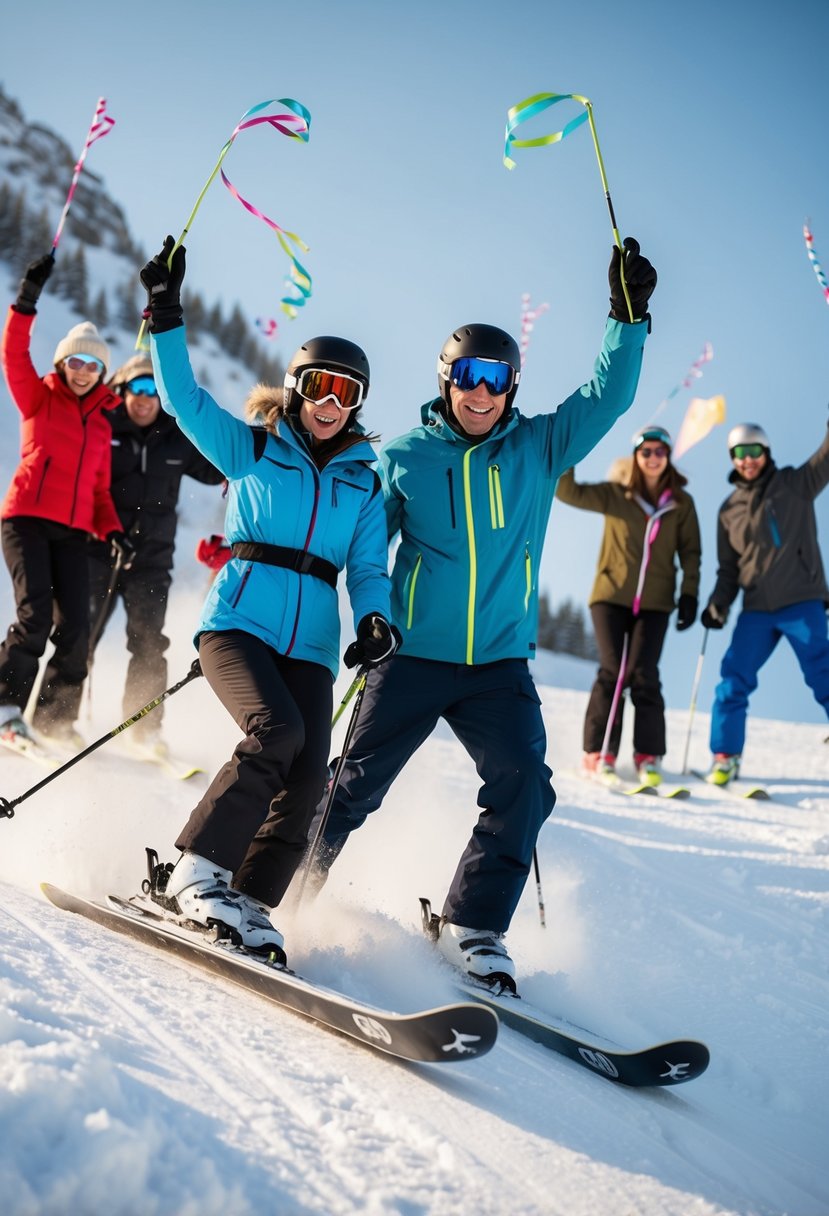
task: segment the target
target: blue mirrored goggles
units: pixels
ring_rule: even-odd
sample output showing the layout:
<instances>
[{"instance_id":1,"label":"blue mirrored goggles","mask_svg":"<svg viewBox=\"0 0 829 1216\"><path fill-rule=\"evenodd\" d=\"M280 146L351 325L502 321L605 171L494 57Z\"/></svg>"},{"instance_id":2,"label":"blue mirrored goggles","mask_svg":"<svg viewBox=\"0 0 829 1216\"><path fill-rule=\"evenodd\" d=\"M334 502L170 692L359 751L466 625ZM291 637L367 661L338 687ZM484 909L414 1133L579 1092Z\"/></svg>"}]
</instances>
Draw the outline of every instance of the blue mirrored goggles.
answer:
<instances>
[{"instance_id":1,"label":"blue mirrored goggles","mask_svg":"<svg viewBox=\"0 0 829 1216\"><path fill-rule=\"evenodd\" d=\"M505 394L511 390L515 383L515 370L509 363L476 357L462 357L452 362L449 374L450 382L463 391L473 391L479 384L483 384L490 396Z\"/></svg>"},{"instance_id":2,"label":"blue mirrored goggles","mask_svg":"<svg viewBox=\"0 0 829 1216\"><path fill-rule=\"evenodd\" d=\"M136 396L146 396L150 397L159 395L153 376L144 375L126 382L124 386L125 390Z\"/></svg>"}]
</instances>

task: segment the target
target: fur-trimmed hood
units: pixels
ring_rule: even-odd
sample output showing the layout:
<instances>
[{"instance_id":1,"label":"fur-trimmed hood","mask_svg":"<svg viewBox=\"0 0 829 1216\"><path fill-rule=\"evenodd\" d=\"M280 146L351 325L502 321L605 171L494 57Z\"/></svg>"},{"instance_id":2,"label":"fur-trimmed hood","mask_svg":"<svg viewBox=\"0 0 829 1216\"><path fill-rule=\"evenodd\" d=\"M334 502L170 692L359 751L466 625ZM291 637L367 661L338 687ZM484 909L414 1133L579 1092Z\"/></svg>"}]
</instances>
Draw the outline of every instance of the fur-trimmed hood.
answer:
<instances>
[{"instance_id":1,"label":"fur-trimmed hood","mask_svg":"<svg viewBox=\"0 0 829 1216\"><path fill-rule=\"evenodd\" d=\"M258 383L251 390L244 404L244 414L247 421L255 424L257 423L272 431L276 431L276 424L285 417L283 388L262 383Z\"/></svg>"}]
</instances>

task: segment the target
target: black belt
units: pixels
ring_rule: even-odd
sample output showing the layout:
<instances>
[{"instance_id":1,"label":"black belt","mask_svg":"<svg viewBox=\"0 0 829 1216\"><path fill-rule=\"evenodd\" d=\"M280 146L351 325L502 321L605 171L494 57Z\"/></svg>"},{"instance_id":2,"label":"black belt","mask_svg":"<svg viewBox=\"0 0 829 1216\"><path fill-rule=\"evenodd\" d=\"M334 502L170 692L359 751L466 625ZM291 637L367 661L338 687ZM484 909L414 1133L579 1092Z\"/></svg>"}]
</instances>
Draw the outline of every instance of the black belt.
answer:
<instances>
[{"instance_id":1,"label":"black belt","mask_svg":"<svg viewBox=\"0 0 829 1216\"><path fill-rule=\"evenodd\" d=\"M304 551L270 544L254 542L235 542L230 546L233 556L245 560L286 568L301 574L308 574L321 580L336 590L339 570L333 563Z\"/></svg>"}]
</instances>

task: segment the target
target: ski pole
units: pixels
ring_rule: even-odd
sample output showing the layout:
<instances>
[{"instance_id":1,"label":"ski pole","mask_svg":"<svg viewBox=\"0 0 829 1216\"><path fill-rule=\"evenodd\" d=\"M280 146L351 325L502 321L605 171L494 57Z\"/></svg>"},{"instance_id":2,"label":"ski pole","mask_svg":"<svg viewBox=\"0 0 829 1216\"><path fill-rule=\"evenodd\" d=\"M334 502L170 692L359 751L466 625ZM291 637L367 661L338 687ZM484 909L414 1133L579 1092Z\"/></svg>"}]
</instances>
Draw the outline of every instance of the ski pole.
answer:
<instances>
[{"instance_id":1,"label":"ski pole","mask_svg":"<svg viewBox=\"0 0 829 1216\"><path fill-rule=\"evenodd\" d=\"M298 888L295 902L298 907L302 900L307 880L314 863L327 822L358 719L366 684L368 667L362 666L347 692L333 720L335 722L356 690L355 702L342 747L329 787L324 807L311 843L307 851L303 872Z\"/></svg>"},{"instance_id":2,"label":"ski pole","mask_svg":"<svg viewBox=\"0 0 829 1216\"><path fill-rule=\"evenodd\" d=\"M537 848L534 847L533 854L533 863L536 885L540 922L542 928L546 928L546 916L541 884L539 863L538 858Z\"/></svg>"},{"instance_id":3,"label":"ski pole","mask_svg":"<svg viewBox=\"0 0 829 1216\"><path fill-rule=\"evenodd\" d=\"M129 728L194 679L203 675L198 658L192 664L189 672L186 677L168 689L99 739L71 758L53 772L12 801L0 797L0 818L13 818L17 806L103 745Z\"/></svg>"},{"instance_id":4,"label":"ski pole","mask_svg":"<svg viewBox=\"0 0 829 1216\"><path fill-rule=\"evenodd\" d=\"M100 609L93 624L88 644L87 699L88 713L91 717L92 699L92 672L95 650L110 612L117 582L123 563L123 553L119 550L116 556Z\"/></svg>"},{"instance_id":5,"label":"ski pole","mask_svg":"<svg viewBox=\"0 0 829 1216\"><path fill-rule=\"evenodd\" d=\"M630 634L626 632L624 638L618 678L615 687L602 744L601 757L608 755L609 744L616 718L620 699L625 682L627 657Z\"/></svg>"},{"instance_id":6,"label":"ski pole","mask_svg":"<svg viewBox=\"0 0 829 1216\"><path fill-rule=\"evenodd\" d=\"M703 633L703 637L700 651L697 662L690 700L688 727L683 758L682 771L683 776L689 772L687 767L693 720L695 712L697 696L702 670L709 631L706 627Z\"/></svg>"},{"instance_id":7,"label":"ski pole","mask_svg":"<svg viewBox=\"0 0 829 1216\"><path fill-rule=\"evenodd\" d=\"M348 704L360 685L365 683L366 675L366 669L361 669L349 687L342 699L339 707L332 718L332 728L334 727Z\"/></svg>"}]
</instances>

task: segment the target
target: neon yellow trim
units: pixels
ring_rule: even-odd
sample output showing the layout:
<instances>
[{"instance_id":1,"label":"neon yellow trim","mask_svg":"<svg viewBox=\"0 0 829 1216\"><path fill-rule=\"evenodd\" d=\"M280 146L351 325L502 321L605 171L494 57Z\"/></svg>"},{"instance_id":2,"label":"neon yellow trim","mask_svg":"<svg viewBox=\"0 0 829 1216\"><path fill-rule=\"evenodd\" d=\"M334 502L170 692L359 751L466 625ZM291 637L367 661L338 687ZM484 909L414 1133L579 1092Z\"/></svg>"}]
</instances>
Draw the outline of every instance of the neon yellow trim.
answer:
<instances>
[{"instance_id":1,"label":"neon yellow trim","mask_svg":"<svg viewBox=\"0 0 829 1216\"><path fill-rule=\"evenodd\" d=\"M468 607L467 612L467 643L466 662L471 665L473 661L474 643L475 601L476 590L477 568L474 522L472 504L470 478L470 459L474 449L470 447L464 455L463 468L464 499L470 562Z\"/></svg>"},{"instance_id":2,"label":"neon yellow trim","mask_svg":"<svg viewBox=\"0 0 829 1216\"><path fill-rule=\"evenodd\" d=\"M491 483L494 488L494 507L493 528L504 528L505 524L504 516L503 503L500 481L500 469L498 465L490 466Z\"/></svg>"},{"instance_id":3,"label":"neon yellow trim","mask_svg":"<svg viewBox=\"0 0 829 1216\"><path fill-rule=\"evenodd\" d=\"M525 600L524 604L526 613L530 598L532 587L532 563L528 548L525 552L525 571L526 583Z\"/></svg>"},{"instance_id":4,"label":"neon yellow trim","mask_svg":"<svg viewBox=\"0 0 829 1216\"><path fill-rule=\"evenodd\" d=\"M408 601L407 624L407 630L412 628L415 589L422 561L422 555L418 555L411 578Z\"/></svg>"}]
</instances>

